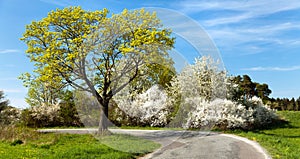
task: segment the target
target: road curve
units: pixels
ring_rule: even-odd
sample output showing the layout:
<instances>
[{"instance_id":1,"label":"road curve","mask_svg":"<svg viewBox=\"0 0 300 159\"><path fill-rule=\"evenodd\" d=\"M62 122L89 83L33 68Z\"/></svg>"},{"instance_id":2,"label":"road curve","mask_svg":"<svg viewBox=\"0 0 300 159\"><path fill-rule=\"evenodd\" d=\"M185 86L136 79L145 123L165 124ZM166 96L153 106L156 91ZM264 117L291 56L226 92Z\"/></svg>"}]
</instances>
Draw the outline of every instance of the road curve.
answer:
<instances>
[{"instance_id":1,"label":"road curve","mask_svg":"<svg viewBox=\"0 0 300 159\"><path fill-rule=\"evenodd\" d=\"M111 132L116 133L128 134L140 137L160 143L163 146L154 152L140 158L145 159L153 158L156 159L269 159L271 158L261 146L257 143L248 139L240 137L234 135L215 133L216 132L193 131L185 131L163 130L149 130L115 129L110 129ZM83 134L92 133L96 132L96 129L40 129L39 132L71 133L78 134Z\"/></svg>"}]
</instances>

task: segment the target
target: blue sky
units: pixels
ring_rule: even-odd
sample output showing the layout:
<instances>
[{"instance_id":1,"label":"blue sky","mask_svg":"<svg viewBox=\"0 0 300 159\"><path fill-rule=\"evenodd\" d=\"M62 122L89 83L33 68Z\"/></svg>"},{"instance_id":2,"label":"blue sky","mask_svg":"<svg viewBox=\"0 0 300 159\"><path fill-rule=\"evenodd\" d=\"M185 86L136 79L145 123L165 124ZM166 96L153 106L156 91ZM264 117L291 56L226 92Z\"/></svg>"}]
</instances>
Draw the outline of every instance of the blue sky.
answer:
<instances>
[{"instance_id":1,"label":"blue sky","mask_svg":"<svg viewBox=\"0 0 300 159\"><path fill-rule=\"evenodd\" d=\"M269 84L272 91L271 97L292 97L299 98L300 92L300 0L267 0L263 1L259 0L213 0L208 1L196 0L174 0L170 1L156 0L118 0L32 0L28 1L20 0L0 0L0 17L1 21L0 30L0 90L3 90L13 106L23 107L27 104L23 101L27 91L17 77L24 72L31 72L33 69L33 65L25 55L26 45L19 40L25 29L25 25L34 20L39 20L47 15L48 12L57 8L61 8L69 6L81 6L85 9L92 10L107 8L114 13L120 13L124 8L133 9L144 7L156 7L176 10L195 20L203 29L214 42L218 49L223 60L225 67L231 75L238 75L249 74L253 81ZM177 45L181 55L188 59L193 59L195 55L189 52L190 49L182 43Z\"/></svg>"}]
</instances>

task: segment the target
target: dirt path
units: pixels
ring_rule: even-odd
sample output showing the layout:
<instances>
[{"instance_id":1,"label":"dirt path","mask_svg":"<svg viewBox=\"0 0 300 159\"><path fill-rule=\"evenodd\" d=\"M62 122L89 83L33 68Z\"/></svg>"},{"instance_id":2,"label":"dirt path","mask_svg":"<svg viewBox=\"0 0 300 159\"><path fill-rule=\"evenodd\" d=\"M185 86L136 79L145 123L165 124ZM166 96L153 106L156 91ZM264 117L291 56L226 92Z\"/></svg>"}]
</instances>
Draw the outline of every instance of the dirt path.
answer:
<instances>
[{"instance_id":1,"label":"dirt path","mask_svg":"<svg viewBox=\"0 0 300 159\"><path fill-rule=\"evenodd\" d=\"M221 134L213 132L193 131L184 131L162 130L139 130L117 129L110 129L113 133L117 133L128 134L140 137L154 141L159 143L163 146L154 152L143 157L145 159L149 158L160 159L267 159L271 158L257 143L244 138L233 135ZM96 129L44 129L38 131L43 132L70 133L82 134L91 133L96 132Z\"/></svg>"}]
</instances>

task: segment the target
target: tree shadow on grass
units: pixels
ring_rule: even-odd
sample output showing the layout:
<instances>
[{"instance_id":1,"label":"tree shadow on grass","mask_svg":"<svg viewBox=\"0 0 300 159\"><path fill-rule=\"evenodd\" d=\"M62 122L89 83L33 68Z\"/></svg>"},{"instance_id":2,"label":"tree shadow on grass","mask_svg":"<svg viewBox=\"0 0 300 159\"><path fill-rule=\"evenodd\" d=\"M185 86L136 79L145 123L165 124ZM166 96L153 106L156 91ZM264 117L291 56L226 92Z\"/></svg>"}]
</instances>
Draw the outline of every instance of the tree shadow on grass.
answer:
<instances>
[{"instance_id":1,"label":"tree shadow on grass","mask_svg":"<svg viewBox=\"0 0 300 159\"><path fill-rule=\"evenodd\" d=\"M291 124L291 122L281 119L273 122L270 125L266 126L253 130L252 131L252 132L265 135L272 136L288 138L300 138L300 135L295 135L287 133L281 134L271 133L274 131L268 132L264 131L266 130L270 130L283 129L299 129L300 127L296 126Z\"/></svg>"},{"instance_id":2,"label":"tree shadow on grass","mask_svg":"<svg viewBox=\"0 0 300 159\"><path fill-rule=\"evenodd\" d=\"M282 134L268 133L261 131L259 132L257 132L257 133L269 136L273 136L279 138L277 139L284 138L288 138L293 139L300 138L300 135L291 135L287 133L286 134Z\"/></svg>"},{"instance_id":3,"label":"tree shadow on grass","mask_svg":"<svg viewBox=\"0 0 300 159\"><path fill-rule=\"evenodd\" d=\"M278 120L273 121L271 124L270 124L266 126L262 127L259 129L257 130L270 130L282 128L296 129L300 127L296 126L295 126L291 124L292 123L286 120L280 119Z\"/></svg>"},{"instance_id":4,"label":"tree shadow on grass","mask_svg":"<svg viewBox=\"0 0 300 159\"><path fill-rule=\"evenodd\" d=\"M279 120L273 120L271 124L260 126L262 125L258 126L253 125L249 127L246 129L241 128L239 129L230 129L223 131L225 130L214 129L215 131L219 131L230 132L228 133L233 132L237 133L240 132L249 132L260 133L265 130L269 130L282 129L299 129L299 127L297 126L292 125L291 122L281 119L277 119Z\"/></svg>"}]
</instances>

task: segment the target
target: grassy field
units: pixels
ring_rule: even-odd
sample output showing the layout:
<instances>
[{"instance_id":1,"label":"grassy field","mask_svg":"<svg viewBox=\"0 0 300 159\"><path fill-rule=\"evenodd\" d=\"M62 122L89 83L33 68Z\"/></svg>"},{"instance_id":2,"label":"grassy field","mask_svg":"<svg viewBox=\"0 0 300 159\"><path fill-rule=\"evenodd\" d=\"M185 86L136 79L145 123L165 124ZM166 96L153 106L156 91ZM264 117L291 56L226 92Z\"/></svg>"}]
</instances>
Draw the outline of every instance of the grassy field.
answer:
<instances>
[{"instance_id":1,"label":"grassy field","mask_svg":"<svg viewBox=\"0 0 300 159\"><path fill-rule=\"evenodd\" d=\"M81 158L81 159L88 158L135 158L153 151L159 147L159 144L146 140L126 135L119 135L119 134L103 137L97 139L91 135L59 134L51 134L53 133L43 134L39 133L27 128L13 128L9 127L3 128L0 127L0 158L45 158L74 158L72 159ZM280 116L288 122L282 123L272 128L264 130L248 131L249 132L241 131L230 131L225 133L231 133L257 141L261 145L270 153L273 158L292 159L298 159L300 155L300 112L289 112L277 112ZM124 127L132 129L137 127ZM150 129L147 126L143 129ZM151 128L154 129L163 129L161 128ZM139 127L140 130L144 128Z\"/></svg>"},{"instance_id":2,"label":"grassy field","mask_svg":"<svg viewBox=\"0 0 300 159\"><path fill-rule=\"evenodd\" d=\"M287 123L283 123L273 128L265 130L250 131L248 132L236 131L230 132L228 133L233 133L237 135L251 139L256 141L267 150L274 159L280 158L281 159L299 159L300 157L300 112L292 112L285 111L281 112L277 112L281 117L287 121L289 122Z\"/></svg>"},{"instance_id":3,"label":"grassy field","mask_svg":"<svg viewBox=\"0 0 300 159\"><path fill-rule=\"evenodd\" d=\"M5 128L0 131L0 158L6 159L13 158L15 159L20 158L41 158L45 159L50 158L55 158L59 159L68 158L76 159L78 158L82 159L97 158L118 158L123 159L134 158L141 156L154 150L160 147L160 145L156 143L149 141L126 135L114 135L103 137L98 140L92 135L61 134L56 134L50 133L44 134L40 134L30 129L22 128Z\"/></svg>"}]
</instances>

